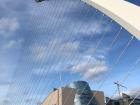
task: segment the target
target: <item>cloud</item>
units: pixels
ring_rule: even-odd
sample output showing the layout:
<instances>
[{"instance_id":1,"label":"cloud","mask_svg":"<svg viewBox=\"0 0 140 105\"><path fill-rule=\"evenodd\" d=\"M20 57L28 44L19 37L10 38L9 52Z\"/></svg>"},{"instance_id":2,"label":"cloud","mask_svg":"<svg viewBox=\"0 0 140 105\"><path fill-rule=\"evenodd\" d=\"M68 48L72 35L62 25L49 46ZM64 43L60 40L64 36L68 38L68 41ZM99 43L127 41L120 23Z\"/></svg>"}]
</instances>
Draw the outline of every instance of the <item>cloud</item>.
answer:
<instances>
[{"instance_id":1,"label":"cloud","mask_svg":"<svg viewBox=\"0 0 140 105\"><path fill-rule=\"evenodd\" d=\"M83 28L77 33L81 33L87 35L93 36L98 35L103 35L101 34L111 32L112 29L110 24L106 21L93 20L91 23L88 23L82 26L81 28Z\"/></svg>"},{"instance_id":2,"label":"cloud","mask_svg":"<svg viewBox=\"0 0 140 105\"><path fill-rule=\"evenodd\" d=\"M0 68L1 74L0 79L0 83L1 81L4 82L6 81L7 84L7 81L9 81L12 75L14 68L15 70L15 65L12 65L11 63L11 65L7 62L6 64L4 60L2 61L4 62L0 61L0 66L1 64Z\"/></svg>"},{"instance_id":3,"label":"cloud","mask_svg":"<svg viewBox=\"0 0 140 105\"><path fill-rule=\"evenodd\" d=\"M79 63L74 65L73 66L71 70L72 70L72 72L76 73L80 73L84 79L91 79L95 81L99 81L104 73L108 72L108 67L105 60L101 60L97 58L90 56L85 56L83 60Z\"/></svg>"},{"instance_id":4,"label":"cloud","mask_svg":"<svg viewBox=\"0 0 140 105\"><path fill-rule=\"evenodd\" d=\"M70 58L73 54L73 53L77 52L77 51L79 47L79 43L78 41L72 42L66 42L62 40L52 39L54 40L52 40L47 44L35 44L31 47L31 51L32 57L34 61L42 61L50 59L48 60L50 60L58 58L60 59L67 58L65 57Z\"/></svg>"},{"instance_id":5,"label":"cloud","mask_svg":"<svg viewBox=\"0 0 140 105\"><path fill-rule=\"evenodd\" d=\"M4 43L6 44L2 47L5 49L17 48L21 47L21 46L24 41L23 39L19 39L17 40L11 40L6 42L8 43Z\"/></svg>"},{"instance_id":6,"label":"cloud","mask_svg":"<svg viewBox=\"0 0 140 105\"><path fill-rule=\"evenodd\" d=\"M47 75L48 71L47 73L48 70L44 69L33 69L32 71L34 75L39 75L37 76L41 75L39 76Z\"/></svg>"},{"instance_id":7,"label":"cloud","mask_svg":"<svg viewBox=\"0 0 140 105\"><path fill-rule=\"evenodd\" d=\"M10 101L8 100L3 100L3 104L7 104L6 105L10 104Z\"/></svg>"},{"instance_id":8,"label":"cloud","mask_svg":"<svg viewBox=\"0 0 140 105\"><path fill-rule=\"evenodd\" d=\"M133 97L135 97L139 94L138 98L140 98L140 87L136 88L130 90L126 92L127 94Z\"/></svg>"},{"instance_id":9,"label":"cloud","mask_svg":"<svg viewBox=\"0 0 140 105\"><path fill-rule=\"evenodd\" d=\"M18 21L17 18L10 18L4 17L6 18L1 18L0 21L0 35L4 37L9 37L14 34L17 30L18 28L19 30L19 26L20 26Z\"/></svg>"},{"instance_id":10,"label":"cloud","mask_svg":"<svg viewBox=\"0 0 140 105\"><path fill-rule=\"evenodd\" d=\"M125 91L121 92L121 94L124 93L130 96L131 97L135 98L135 97L140 99L140 87L132 89ZM114 99L118 99L119 97L118 93L116 94L114 94L112 98ZM121 95L121 97L122 97L122 96Z\"/></svg>"},{"instance_id":11,"label":"cloud","mask_svg":"<svg viewBox=\"0 0 140 105\"><path fill-rule=\"evenodd\" d=\"M95 20L92 27L91 25L91 28L89 30L90 33L101 34L105 32L110 32L111 30L111 26L109 26L111 25L107 26L107 22L103 21L101 21L101 22L96 20L96 22Z\"/></svg>"},{"instance_id":12,"label":"cloud","mask_svg":"<svg viewBox=\"0 0 140 105\"><path fill-rule=\"evenodd\" d=\"M0 84L0 97L1 99L5 97L8 91L9 87L10 84L2 84L4 85Z\"/></svg>"},{"instance_id":13,"label":"cloud","mask_svg":"<svg viewBox=\"0 0 140 105\"><path fill-rule=\"evenodd\" d=\"M72 41L67 42L62 40L54 39L55 40L51 40L48 44L43 45L45 44L40 44L34 45L36 44L32 45L35 47L31 47L31 53L32 59L33 61L39 63L37 62L45 63L45 66L43 68L39 68L37 65L32 71L35 76L36 75L40 76L47 75L48 73L48 71L50 71L54 73L54 72L65 71L67 67L67 63L72 60L75 53L76 55L80 47L80 43L77 41L72 42Z\"/></svg>"},{"instance_id":14,"label":"cloud","mask_svg":"<svg viewBox=\"0 0 140 105\"><path fill-rule=\"evenodd\" d=\"M67 42L63 40L60 40L56 39L58 40L53 40L49 42L50 43L43 45L42 43L41 45L35 44L37 45L31 48L31 49L33 60L39 62L46 62L48 63L46 63L44 68L43 69L37 68L32 70L33 74L38 75L45 75L49 72L47 71L50 70L57 73L58 72L60 71L65 72L69 72L81 74L82 78L88 80L100 81L105 73L108 72L108 67L105 54L105 49L98 49L95 54L95 51L94 46L88 48L81 52L80 50L83 46L80 45L80 42L76 41L72 42L72 41ZM53 42L55 47L54 46L51 50L52 45L51 45ZM47 61L49 60L50 62L47 62ZM77 60L81 59L80 60L80 61ZM50 63L51 61L52 61L52 63ZM49 52L48 50L49 48Z\"/></svg>"}]
</instances>

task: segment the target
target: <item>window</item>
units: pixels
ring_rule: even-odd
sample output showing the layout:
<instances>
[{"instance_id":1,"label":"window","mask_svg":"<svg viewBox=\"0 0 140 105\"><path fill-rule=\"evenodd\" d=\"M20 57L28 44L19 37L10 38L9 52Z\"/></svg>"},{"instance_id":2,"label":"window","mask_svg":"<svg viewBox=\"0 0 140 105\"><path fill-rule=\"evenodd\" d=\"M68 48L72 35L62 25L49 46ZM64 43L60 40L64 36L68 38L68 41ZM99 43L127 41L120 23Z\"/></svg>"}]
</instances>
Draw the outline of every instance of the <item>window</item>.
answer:
<instances>
[{"instance_id":1,"label":"window","mask_svg":"<svg viewBox=\"0 0 140 105\"><path fill-rule=\"evenodd\" d=\"M114 102L114 105L120 105L120 103L118 102Z\"/></svg>"}]
</instances>

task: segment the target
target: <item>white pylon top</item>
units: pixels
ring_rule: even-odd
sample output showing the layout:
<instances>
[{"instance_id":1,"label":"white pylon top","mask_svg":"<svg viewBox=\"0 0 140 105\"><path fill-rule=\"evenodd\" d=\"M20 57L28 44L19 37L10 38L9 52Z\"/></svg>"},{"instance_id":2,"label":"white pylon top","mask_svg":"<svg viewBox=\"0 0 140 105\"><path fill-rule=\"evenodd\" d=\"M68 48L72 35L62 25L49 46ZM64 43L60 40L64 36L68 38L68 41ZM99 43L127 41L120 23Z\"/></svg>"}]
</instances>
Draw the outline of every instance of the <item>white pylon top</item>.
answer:
<instances>
[{"instance_id":1,"label":"white pylon top","mask_svg":"<svg viewBox=\"0 0 140 105\"><path fill-rule=\"evenodd\" d=\"M122 0L83 0L81 1L85 2L90 5L99 10L111 18L118 23L133 35L139 40L140 40L140 7L126 1Z\"/></svg>"}]
</instances>

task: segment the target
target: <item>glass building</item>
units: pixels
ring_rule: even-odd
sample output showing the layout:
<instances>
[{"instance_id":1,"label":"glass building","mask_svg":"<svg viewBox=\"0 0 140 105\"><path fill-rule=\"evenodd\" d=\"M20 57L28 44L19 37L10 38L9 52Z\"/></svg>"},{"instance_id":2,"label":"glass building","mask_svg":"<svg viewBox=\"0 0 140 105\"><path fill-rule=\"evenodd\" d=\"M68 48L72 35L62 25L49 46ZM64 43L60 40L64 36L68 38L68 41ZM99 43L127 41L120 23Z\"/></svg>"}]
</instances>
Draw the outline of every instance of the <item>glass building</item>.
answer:
<instances>
[{"instance_id":1,"label":"glass building","mask_svg":"<svg viewBox=\"0 0 140 105\"><path fill-rule=\"evenodd\" d=\"M93 95L93 93L90 88L88 83L84 81L78 81L71 83L68 87L76 89L75 90L75 94L76 92L74 100L74 105L98 105L96 100Z\"/></svg>"}]
</instances>

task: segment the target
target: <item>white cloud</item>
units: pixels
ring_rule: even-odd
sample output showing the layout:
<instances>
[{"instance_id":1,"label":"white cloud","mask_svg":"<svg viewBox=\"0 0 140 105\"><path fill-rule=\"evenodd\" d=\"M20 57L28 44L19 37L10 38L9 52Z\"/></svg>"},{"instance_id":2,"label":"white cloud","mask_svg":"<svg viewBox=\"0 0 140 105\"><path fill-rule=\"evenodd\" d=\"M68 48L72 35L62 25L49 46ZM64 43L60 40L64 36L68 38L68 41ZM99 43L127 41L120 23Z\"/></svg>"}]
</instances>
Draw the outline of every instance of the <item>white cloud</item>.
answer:
<instances>
[{"instance_id":1,"label":"white cloud","mask_svg":"<svg viewBox=\"0 0 140 105\"><path fill-rule=\"evenodd\" d=\"M1 59L4 61L0 61L0 66L1 64L0 69L0 83L1 81L3 82L7 81L6 82L10 80L11 80L12 73L15 72L12 70L14 70L16 66L13 64L14 65L7 63L9 62L5 63L4 59Z\"/></svg>"},{"instance_id":2,"label":"white cloud","mask_svg":"<svg viewBox=\"0 0 140 105\"><path fill-rule=\"evenodd\" d=\"M96 53L98 54L94 54L93 52L94 51L90 49L84 52L85 53L80 53L80 56L78 50L80 46L79 43L80 42L65 42L65 43L59 40L54 40L55 46L55 48L53 48L50 55L49 55L48 51L48 47L52 46L50 45L51 41L48 45L44 46L34 46L32 50L31 50L32 52L33 60L38 61L46 61L49 59L55 58L52 61L54 62L48 65L46 63L46 65L45 69L33 69L33 72L35 75L45 75L47 74L46 71L51 69L51 72L53 69L53 72L64 71L70 72L77 73L81 74L83 79L91 79L97 82L98 81L100 81L105 73L108 72L108 66L106 61L105 52L100 50L100 48ZM53 63L56 62L55 59L57 59L57 63ZM74 54L76 54L74 58L73 59ZM43 71L43 73L41 72L39 71ZM58 58L58 57L60 58L59 60ZM61 60L60 60L61 58L63 59ZM80 60L80 61L77 60L81 59ZM72 68L71 66L72 64ZM51 56L53 57L50 57ZM79 58L76 58L77 57ZM49 65L49 68L48 67Z\"/></svg>"},{"instance_id":3,"label":"white cloud","mask_svg":"<svg viewBox=\"0 0 140 105\"><path fill-rule=\"evenodd\" d=\"M4 37L8 37L14 34L14 32L18 31L16 30L19 29L19 23L17 19L18 18L1 18L0 21L0 35L2 35Z\"/></svg>"},{"instance_id":4,"label":"white cloud","mask_svg":"<svg viewBox=\"0 0 140 105\"><path fill-rule=\"evenodd\" d=\"M140 98L140 87L136 88L135 88L128 91L126 93L133 97L135 97L139 94L138 98Z\"/></svg>"},{"instance_id":5,"label":"white cloud","mask_svg":"<svg viewBox=\"0 0 140 105\"><path fill-rule=\"evenodd\" d=\"M24 40L23 39L20 39L16 40L11 40L6 42L8 43L4 43L6 44L2 47L5 49L18 48L21 46Z\"/></svg>"},{"instance_id":6,"label":"white cloud","mask_svg":"<svg viewBox=\"0 0 140 105\"><path fill-rule=\"evenodd\" d=\"M42 46L38 45L36 47L35 45L32 49L32 52L31 52L33 56L33 59L37 61L40 61L45 59L47 55L48 54L46 49L48 48L46 46Z\"/></svg>"},{"instance_id":7,"label":"white cloud","mask_svg":"<svg viewBox=\"0 0 140 105\"><path fill-rule=\"evenodd\" d=\"M43 45L44 44L38 45L40 44L34 44L32 48L31 46L31 54L32 58L35 62L39 62L46 63L45 66L45 68L36 68L32 70L33 74L36 75L47 75L49 70L50 73L50 71L54 73L55 72L57 72L61 70L62 71L66 70L67 66L67 64L65 64L72 60L73 58L72 56L78 52L79 46L80 48L79 42L75 41L76 42L67 42L60 40L56 39L51 41L47 44ZM54 48L52 45L53 42ZM49 64L47 63L45 62L49 62Z\"/></svg>"},{"instance_id":8,"label":"white cloud","mask_svg":"<svg viewBox=\"0 0 140 105\"><path fill-rule=\"evenodd\" d=\"M39 44L36 45L35 43L32 47L31 45L31 52L33 59L33 60L38 61L43 61L47 59L51 59L58 58L59 56L60 60L62 57L62 59L68 57L66 58L70 58L73 54L73 53L77 52L77 51L79 47L79 42L63 42L65 41L55 39L55 40L50 41L49 43L44 45L42 43L41 45Z\"/></svg>"},{"instance_id":9,"label":"white cloud","mask_svg":"<svg viewBox=\"0 0 140 105\"><path fill-rule=\"evenodd\" d=\"M93 47L88 49L85 53L91 55L89 54L94 54L94 57L96 54L96 58L104 60L103 59L105 60L106 58L106 52L107 52L106 48L103 48L103 46L100 50L99 47L97 50L96 46Z\"/></svg>"},{"instance_id":10,"label":"white cloud","mask_svg":"<svg viewBox=\"0 0 140 105\"><path fill-rule=\"evenodd\" d=\"M110 26L106 26L105 22L101 21L103 22L97 21L96 20L90 28L89 31L90 33L101 34L105 32L107 32L111 31L111 27Z\"/></svg>"},{"instance_id":11,"label":"white cloud","mask_svg":"<svg viewBox=\"0 0 140 105\"><path fill-rule=\"evenodd\" d=\"M125 91L121 92L121 94L124 93L128 95L129 95L129 96L134 98L135 97L140 99L140 87L132 89ZM118 99L120 97L117 92L116 94L114 94L112 98L114 99ZM121 97L122 97L122 96L121 95Z\"/></svg>"},{"instance_id":12,"label":"white cloud","mask_svg":"<svg viewBox=\"0 0 140 105\"><path fill-rule=\"evenodd\" d=\"M93 20L93 22L86 24L88 25L83 25L82 28L79 33L84 33L86 35L90 35L94 36L96 33L96 35L101 34L108 32L112 31L111 30L111 25L106 25L109 24L105 21Z\"/></svg>"},{"instance_id":13,"label":"white cloud","mask_svg":"<svg viewBox=\"0 0 140 105\"><path fill-rule=\"evenodd\" d=\"M40 76L44 75L47 75L48 74L48 70L44 69L38 69L40 68L36 69L33 69L32 71L34 75L42 75Z\"/></svg>"},{"instance_id":14,"label":"white cloud","mask_svg":"<svg viewBox=\"0 0 140 105\"><path fill-rule=\"evenodd\" d=\"M71 70L74 72L81 73L82 77L85 79L94 79L92 80L96 81L100 80L102 76L100 76L108 71L108 67L105 60L101 60L90 56L85 56L81 63L75 64L72 68Z\"/></svg>"},{"instance_id":15,"label":"white cloud","mask_svg":"<svg viewBox=\"0 0 140 105\"><path fill-rule=\"evenodd\" d=\"M0 98L1 98L5 97L7 92L8 92L9 86L9 84L7 84L1 85L0 83Z\"/></svg>"}]
</instances>

